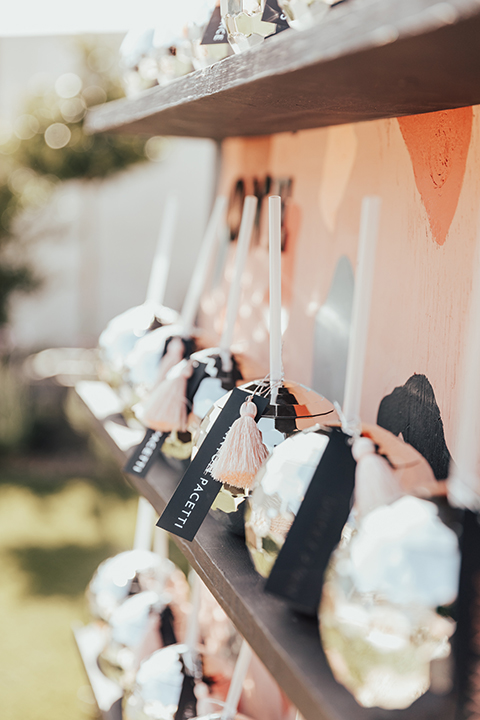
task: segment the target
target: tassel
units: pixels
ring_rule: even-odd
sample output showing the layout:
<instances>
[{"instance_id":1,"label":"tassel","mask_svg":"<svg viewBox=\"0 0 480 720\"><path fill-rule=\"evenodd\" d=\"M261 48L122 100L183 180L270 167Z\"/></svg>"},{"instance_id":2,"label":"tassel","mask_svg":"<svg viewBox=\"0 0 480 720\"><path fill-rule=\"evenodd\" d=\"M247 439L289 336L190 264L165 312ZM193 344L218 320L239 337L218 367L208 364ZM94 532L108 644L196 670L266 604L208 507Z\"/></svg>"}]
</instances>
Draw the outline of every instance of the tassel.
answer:
<instances>
[{"instance_id":1,"label":"tassel","mask_svg":"<svg viewBox=\"0 0 480 720\"><path fill-rule=\"evenodd\" d=\"M167 349L159 364L157 378L156 376L155 386L164 381L169 371L176 365L184 359L185 353L185 347L181 337L172 337L168 344Z\"/></svg>"},{"instance_id":2,"label":"tassel","mask_svg":"<svg viewBox=\"0 0 480 720\"><path fill-rule=\"evenodd\" d=\"M376 452L375 445L371 439L366 437L359 437L354 440L352 451L353 456L357 463L355 478L355 507L360 517L380 506L389 504L400 498L404 494L394 472L386 459Z\"/></svg>"},{"instance_id":3,"label":"tassel","mask_svg":"<svg viewBox=\"0 0 480 720\"><path fill-rule=\"evenodd\" d=\"M240 407L240 417L233 423L217 453L213 458L208 470L213 478L222 482L238 488L249 489L252 485L258 470L268 456L269 452L263 442L261 433L254 419L257 412L257 406L252 402L248 400Z\"/></svg>"},{"instance_id":4,"label":"tassel","mask_svg":"<svg viewBox=\"0 0 480 720\"><path fill-rule=\"evenodd\" d=\"M169 432L173 431L182 432L186 431L188 418L186 392L187 382L193 371L193 364L188 360L179 372L172 373L162 382L156 386L147 399L134 408L137 416L142 423L147 427L160 432Z\"/></svg>"}]
</instances>

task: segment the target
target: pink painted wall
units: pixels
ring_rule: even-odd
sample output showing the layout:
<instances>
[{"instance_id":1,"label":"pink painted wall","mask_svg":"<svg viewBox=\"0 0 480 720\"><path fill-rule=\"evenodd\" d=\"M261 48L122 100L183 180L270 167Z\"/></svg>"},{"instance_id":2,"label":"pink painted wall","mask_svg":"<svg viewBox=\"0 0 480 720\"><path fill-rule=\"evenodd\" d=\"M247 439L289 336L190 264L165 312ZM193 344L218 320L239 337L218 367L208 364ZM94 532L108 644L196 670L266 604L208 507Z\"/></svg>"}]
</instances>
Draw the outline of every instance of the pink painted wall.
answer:
<instances>
[{"instance_id":1,"label":"pink painted wall","mask_svg":"<svg viewBox=\"0 0 480 720\"><path fill-rule=\"evenodd\" d=\"M224 143L221 188L227 193L240 176L250 183L268 173L275 178L293 177L293 193L287 209L287 225L290 230L284 255L284 362L286 378L311 383L314 317L327 295L336 264L341 255L347 255L355 267L361 199L366 194L379 194L383 202L362 408L363 420L374 423L381 399L415 373L425 374L432 383L445 425L447 444L451 448L455 421L460 361L463 356L465 321L471 287L471 274L480 205L480 106L402 119L384 120L261 138L228 140ZM236 336L237 346L251 355L268 371L268 333L267 328L268 266L265 212L260 243L251 250L244 286L244 296ZM218 312L224 291L204 299L203 325L209 328L220 324Z\"/></svg>"}]
</instances>

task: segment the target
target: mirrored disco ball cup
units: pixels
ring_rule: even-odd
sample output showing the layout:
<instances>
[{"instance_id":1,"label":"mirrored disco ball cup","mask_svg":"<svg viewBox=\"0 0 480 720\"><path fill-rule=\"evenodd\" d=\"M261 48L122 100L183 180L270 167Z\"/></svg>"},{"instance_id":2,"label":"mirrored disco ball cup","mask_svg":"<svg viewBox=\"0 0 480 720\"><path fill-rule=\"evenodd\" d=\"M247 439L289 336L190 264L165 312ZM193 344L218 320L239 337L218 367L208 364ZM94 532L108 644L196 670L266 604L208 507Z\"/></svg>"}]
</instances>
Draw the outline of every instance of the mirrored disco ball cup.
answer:
<instances>
[{"instance_id":1,"label":"mirrored disco ball cup","mask_svg":"<svg viewBox=\"0 0 480 720\"><path fill-rule=\"evenodd\" d=\"M316 478L324 487L335 486L343 479L353 488L355 467L352 451L353 439L338 427L316 425L296 434L274 449L270 457L258 472L252 493L248 500L245 519L246 543L256 569L263 577L268 577L303 501L317 468L321 474ZM427 461L412 447L384 429L374 425L362 424L362 433L366 438L371 438L379 454L387 457L404 492L409 492L426 497L434 495L439 489ZM369 490L370 500L377 498L373 486ZM328 447L331 459L324 458ZM326 418L325 422L330 425L332 421Z\"/></svg>"},{"instance_id":2,"label":"mirrored disco ball cup","mask_svg":"<svg viewBox=\"0 0 480 720\"><path fill-rule=\"evenodd\" d=\"M102 562L95 572L87 588L87 599L90 611L94 618L108 622L114 611L131 595L144 591L154 591L160 594L166 590L173 596L183 596L188 587L183 573L169 560L161 557L157 554L146 550L129 550L121 553Z\"/></svg>"},{"instance_id":3,"label":"mirrored disco ball cup","mask_svg":"<svg viewBox=\"0 0 480 720\"><path fill-rule=\"evenodd\" d=\"M284 380L280 386L271 393L269 381L261 380L241 385L239 389L269 397L269 403L257 423L264 444L270 452L291 435L316 423L321 419L337 419L333 405L321 395L301 384ZM244 522L245 500L250 494L250 490L237 488L225 484L221 489L212 507L214 514L230 529L239 535L244 535ZM202 422L195 440L192 454L193 458L227 401L229 393L215 403Z\"/></svg>"},{"instance_id":4,"label":"mirrored disco ball cup","mask_svg":"<svg viewBox=\"0 0 480 720\"><path fill-rule=\"evenodd\" d=\"M220 4L222 17L227 30L229 43L236 54L243 52L263 42L264 38L276 33L276 25L270 22L266 22L262 20L265 7L265 0L221 0Z\"/></svg>"},{"instance_id":5,"label":"mirrored disco ball cup","mask_svg":"<svg viewBox=\"0 0 480 720\"><path fill-rule=\"evenodd\" d=\"M151 656L142 662L136 676L132 689L124 695L123 704L123 714L124 720L175 720L175 715L177 711L184 678L183 670L187 661L186 656L188 652L187 646L182 644L175 644L154 652Z\"/></svg>"},{"instance_id":6,"label":"mirrored disco ball cup","mask_svg":"<svg viewBox=\"0 0 480 720\"><path fill-rule=\"evenodd\" d=\"M189 650L185 644L177 644L157 651L141 663L132 688L125 693L123 700L123 720L174 720L178 709L184 678L184 669L188 662L187 655ZM210 696L208 686L203 683L201 677L201 667L197 666L198 676L193 689L197 702L197 718L205 720L220 720L222 712L225 706L224 702ZM250 720L247 716L236 712L232 720Z\"/></svg>"},{"instance_id":7,"label":"mirrored disco ball cup","mask_svg":"<svg viewBox=\"0 0 480 720\"><path fill-rule=\"evenodd\" d=\"M194 69L192 61L190 44L185 36L181 22L168 22L168 18L164 16L162 24L154 27L132 30L127 33L122 43L119 51L121 76L126 95L132 97L136 96L142 92L158 85L165 85L177 78L189 73Z\"/></svg>"},{"instance_id":8,"label":"mirrored disco ball cup","mask_svg":"<svg viewBox=\"0 0 480 720\"><path fill-rule=\"evenodd\" d=\"M209 348L192 354L191 359L194 364L202 362L205 366L205 376L198 386L193 397L192 411L198 423L203 419L214 404L235 387L242 377L237 360L231 352L223 352L218 348Z\"/></svg>"},{"instance_id":9,"label":"mirrored disco ball cup","mask_svg":"<svg viewBox=\"0 0 480 720\"><path fill-rule=\"evenodd\" d=\"M140 664L141 660L165 645L164 636L172 641L171 637L175 635L174 613L168 604L170 597L165 594L159 595L153 591L144 591L128 597L121 605L114 610L110 618L106 642L98 658L98 665L104 674L125 688L129 687L133 683L136 671Z\"/></svg>"},{"instance_id":10,"label":"mirrored disco ball cup","mask_svg":"<svg viewBox=\"0 0 480 720\"><path fill-rule=\"evenodd\" d=\"M192 435L213 403L235 387L241 376L236 359L230 352L222 351L218 348L209 348L193 353L188 360L179 361L169 372L166 377L167 382L173 381L185 372L190 375L184 386L186 394L184 400L183 423L182 427L172 424L173 418L165 403L165 390L159 387L157 392L155 388L136 411L137 416L147 427L169 433L162 447L162 453L166 458L182 461L189 460L192 452ZM182 404L182 397L177 399Z\"/></svg>"},{"instance_id":11,"label":"mirrored disco ball cup","mask_svg":"<svg viewBox=\"0 0 480 720\"><path fill-rule=\"evenodd\" d=\"M101 334L99 340L99 375L100 379L117 389L125 385L127 365L127 357L135 347L136 343L148 333L163 326L172 325L178 321L178 313L170 308L165 306L152 303L146 303L130 309L111 320Z\"/></svg>"},{"instance_id":12,"label":"mirrored disco ball cup","mask_svg":"<svg viewBox=\"0 0 480 720\"><path fill-rule=\"evenodd\" d=\"M137 399L142 399L150 392L158 380L162 359L167 353L170 342L175 338L180 338L184 345L184 351L175 361L179 362L182 358L188 358L195 349L195 339L185 335L183 326L179 324L173 324L166 327L161 327L150 332L139 340L126 359L126 380L133 389Z\"/></svg>"},{"instance_id":13,"label":"mirrored disco ball cup","mask_svg":"<svg viewBox=\"0 0 480 720\"><path fill-rule=\"evenodd\" d=\"M196 70L202 69L219 61L232 54L232 50L226 38L226 30L223 24L217 28L217 33L220 33L220 39L225 39L225 42L214 42L207 44L201 44L208 25L214 11L217 6L217 0L199 0L198 4L191 16L186 27L187 36L191 46L192 58L193 64ZM218 17L220 21L220 13L218 10Z\"/></svg>"},{"instance_id":14,"label":"mirrored disco ball cup","mask_svg":"<svg viewBox=\"0 0 480 720\"><path fill-rule=\"evenodd\" d=\"M162 447L162 453L167 457L176 457L182 459L190 459L193 447L193 437L196 432L201 421L215 402L220 399L236 386L237 382L241 380L241 374L234 356L229 353L223 355L218 348L210 348L193 353L190 358L194 369L203 363L205 375L195 389L191 403L191 412L187 432L183 434L172 433Z\"/></svg>"},{"instance_id":15,"label":"mirrored disco ball cup","mask_svg":"<svg viewBox=\"0 0 480 720\"><path fill-rule=\"evenodd\" d=\"M127 33L120 47L119 54L119 63L123 86L127 97L132 97L158 84L158 67L155 55L154 37L155 33L154 27L138 30L132 30Z\"/></svg>"},{"instance_id":16,"label":"mirrored disco ball cup","mask_svg":"<svg viewBox=\"0 0 480 720\"><path fill-rule=\"evenodd\" d=\"M430 688L436 664L447 661L451 651L449 641L456 625L441 608L454 602L457 593L460 558L456 534L442 523L432 502L405 495L391 504L378 507L369 513L356 525L351 521L345 526L340 544L332 556L326 573L319 613L321 639L329 663L336 680L345 686L362 706L389 709L407 708ZM437 689L445 692L452 688L445 686ZM440 674L448 678L448 671Z\"/></svg>"},{"instance_id":17,"label":"mirrored disco ball cup","mask_svg":"<svg viewBox=\"0 0 480 720\"><path fill-rule=\"evenodd\" d=\"M248 500L245 512L245 528L246 544L256 570L264 577L268 577L299 509L314 473L327 447L332 432L341 432L315 426L290 437L273 449L272 454L258 472L253 490ZM350 452L347 446L345 452Z\"/></svg>"}]
</instances>

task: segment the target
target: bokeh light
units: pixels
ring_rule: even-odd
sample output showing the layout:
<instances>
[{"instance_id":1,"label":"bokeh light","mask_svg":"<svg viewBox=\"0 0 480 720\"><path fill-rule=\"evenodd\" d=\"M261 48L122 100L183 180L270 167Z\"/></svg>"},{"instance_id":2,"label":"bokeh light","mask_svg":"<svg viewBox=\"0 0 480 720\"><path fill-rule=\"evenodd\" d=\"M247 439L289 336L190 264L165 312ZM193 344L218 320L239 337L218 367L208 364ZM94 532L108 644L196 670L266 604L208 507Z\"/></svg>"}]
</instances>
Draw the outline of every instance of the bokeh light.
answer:
<instances>
[{"instance_id":1,"label":"bokeh light","mask_svg":"<svg viewBox=\"0 0 480 720\"><path fill-rule=\"evenodd\" d=\"M82 90L82 81L80 77L74 73L65 73L58 78L55 83L55 92L62 98L71 98L77 95Z\"/></svg>"},{"instance_id":2,"label":"bokeh light","mask_svg":"<svg viewBox=\"0 0 480 720\"><path fill-rule=\"evenodd\" d=\"M45 141L50 148L55 149L59 149L65 147L71 139L71 131L64 123L54 123L46 129L44 136Z\"/></svg>"},{"instance_id":3,"label":"bokeh light","mask_svg":"<svg viewBox=\"0 0 480 720\"><path fill-rule=\"evenodd\" d=\"M145 146L145 154L148 159L152 161L157 162L163 158L163 154L165 142L162 137L155 136L148 139Z\"/></svg>"},{"instance_id":4,"label":"bokeh light","mask_svg":"<svg viewBox=\"0 0 480 720\"><path fill-rule=\"evenodd\" d=\"M14 132L17 137L22 140L28 140L35 136L39 130L39 122L32 114L23 114L16 118L14 125Z\"/></svg>"}]
</instances>

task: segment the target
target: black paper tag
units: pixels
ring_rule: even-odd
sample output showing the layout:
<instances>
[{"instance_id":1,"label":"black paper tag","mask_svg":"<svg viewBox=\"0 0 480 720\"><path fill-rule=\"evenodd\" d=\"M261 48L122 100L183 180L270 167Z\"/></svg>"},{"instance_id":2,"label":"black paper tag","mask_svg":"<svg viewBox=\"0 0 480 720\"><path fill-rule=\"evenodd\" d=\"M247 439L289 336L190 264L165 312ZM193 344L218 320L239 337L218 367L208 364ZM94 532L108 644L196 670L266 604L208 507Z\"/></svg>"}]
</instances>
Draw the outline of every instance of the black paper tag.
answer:
<instances>
[{"instance_id":1,"label":"black paper tag","mask_svg":"<svg viewBox=\"0 0 480 720\"><path fill-rule=\"evenodd\" d=\"M163 444L168 434L157 431L148 428L143 440L135 449L124 467L124 472L134 475L138 477L144 478L158 455Z\"/></svg>"},{"instance_id":2,"label":"black paper tag","mask_svg":"<svg viewBox=\"0 0 480 720\"><path fill-rule=\"evenodd\" d=\"M160 616L160 632L164 648L178 642L176 636L174 626L174 616L170 605L167 605L161 613Z\"/></svg>"},{"instance_id":3,"label":"black paper tag","mask_svg":"<svg viewBox=\"0 0 480 720\"><path fill-rule=\"evenodd\" d=\"M342 530L350 512L354 485L356 464L351 453L350 438L338 429L332 429L328 444L315 471L300 508L279 554L266 584L266 590L287 600L298 610L307 614L316 614L320 600L324 575L330 556L340 539Z\"/></svg>"},{"instance_id":4,"label":"black paper tag","mask_svg":"<svg viewBox=\"0 0 480 720\"><path fill-rule=\"evenodd\" d=\"M286 16L282 9L279 6L277 0L267 0L262 17L262 21L274 23L277 25L276 33L280 32L290 27Z\"/></svg>"},{"instance_id":5,"label":"black paper tag","mask_svg":"<svg viewBox=\"0 0 480 720\"><path fill-rule=\"evenodd\" d=\"M206 363L195 360L193 366L193 370L192 375L188 378L186 390L186 397L189 404L189 409L192 407L193 399L202 381L207 375L206 367L207 369Z\"/></svg>"},{"instance_id":6,"label":"black paper tag","mask_svg":"<svg viewBox=\"0 0 480 720\"><path fill-rule=\"evenodd\" d=\"M185 673L181 692L178 707L174 717L177 720L189 720L197 717L197 700L194 691L195 685L195 681L194 677Z\"/></svg>"},{"instance_id":7,"label":"black paper tag","mask_svg":"<svg viewBox=\"0 0 480 720\"><path fill-rule=\"evenodd\" d=\"M225 405L186 471L180 483L156 525L191 542L201 525L223 484L214 479L206 469L222 443L228 431L235 420L239 418L241 406L250 394L246 392L237 388L232 391ZM268 404L268 398L254 396L253 401L257 407L256 421L260 418Z\"/></svg>"},{"instance_id":8,"label":"black paper tag","mask_svg":"<svg viewBox=\"0 0 480 720\"><path fill-rule=\"evenodd\" d=\"M454 640L454 644L456 659L456 686L458 703L454 720L473 720L478 718L479 704L479 692L478 685L480 673L480 516L470 511L464 511L463 532L461 540L462 552L459 592L457 603L458 622Z\"/></svg>"},{"instance_id":9,"label":"black paper tag","mask_svg":"<svg viewBox=\"0 0 480 720\"><path fill-rule=\"evenodd\" d=\"M228 44L227 31L222 19L221 14L220 7L216 6L209 21L200 44L202 45L221 44Z\"/></svg>"}]
</instances>

